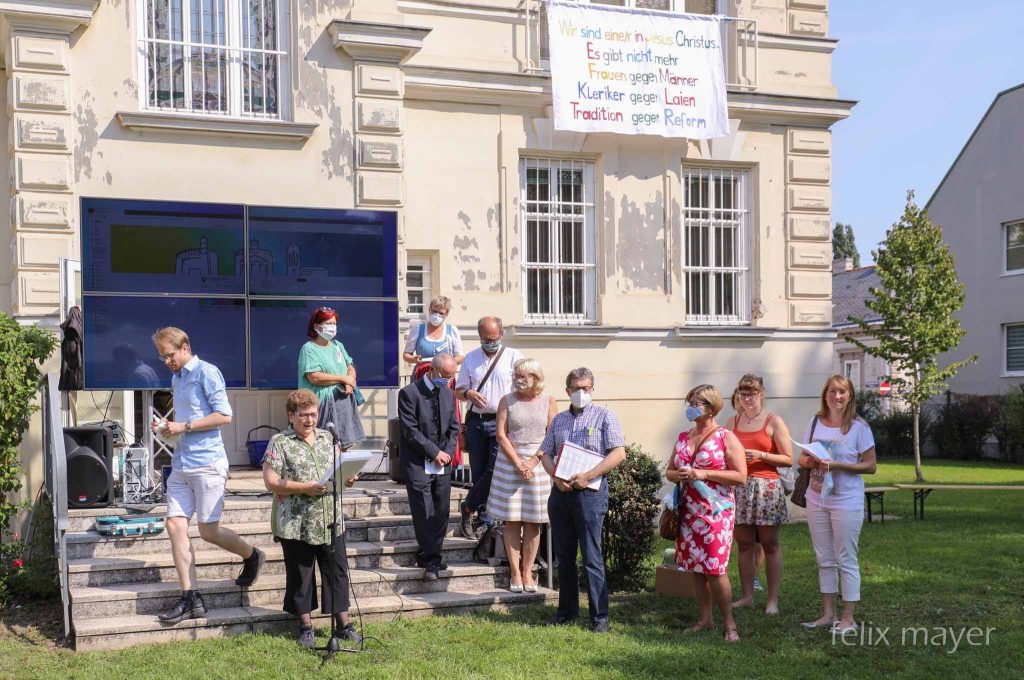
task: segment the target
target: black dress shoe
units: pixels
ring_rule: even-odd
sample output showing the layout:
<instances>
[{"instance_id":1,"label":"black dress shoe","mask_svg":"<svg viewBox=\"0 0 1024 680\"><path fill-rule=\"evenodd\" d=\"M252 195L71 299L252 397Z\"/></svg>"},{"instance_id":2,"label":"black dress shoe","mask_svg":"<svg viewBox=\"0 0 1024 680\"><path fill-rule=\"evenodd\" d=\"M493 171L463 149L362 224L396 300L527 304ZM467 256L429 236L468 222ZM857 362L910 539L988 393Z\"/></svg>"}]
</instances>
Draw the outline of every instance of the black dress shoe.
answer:
<instances>
[{"instance_id":1,"label":"black dress shoe","mask_svg":"<svg viewBox=\"0 0 1024 680\"><path fill-rule=\"evenodd\" d=\"M200 593L194 591L194 594L190 597L183 594L173 608L165 612L158 615L158 620L163 623L175 624L185 619L198 618L202 618L206 615L206 610L204 602Z\"/></svg>"},{"instance_id":2,"label":"black dress shoe","mask_svg":"<svg viewBox=\"0 0 1024 680\"><path fill-rule=\"evenodd\" d=\"M266 559L266 554L254 547L252 553L249 558L244 559L242 569L235 581L236 585L242 587L249 587L257 580L260 571Z\"/></svg>"},{"instance_id":3,"label":"black dress shoe","mask_svg":"<svg viewBox=\"0 0 1024 680\"><path fill-rule=\"evenodd\" d=\"M472 511L466 508L464 504L460 504L460 533L465 538L477 540L478 536L473 525L473 515Z\"/></svg>"},{"instance_id":4,"label":"black dress shoe","mask_svg":"<svg viewBox=\"0 0 1024 680\"><path fill-rule=\"evenodd\" d=\"M602 620L597 620L592 623L592 631L595 633L605 633L609 631L610 623L608 619L600 619Z\"/></svg>"},{"instance_id":5,"label":"black dress shoe","mask_svg":"<svg viewBox=\"0 0 1024 680\"><path fill-rule=\"evenodd\" d=\"M571 617L557 616L549 622L547 626L561 626L570 625L575 622L577 617Z\"/></svg>"},{"instance_id":6,"label":"black dress shoe","mask_svg":"<svg viewBox=\"0 0 1024 680\"><path fill-rule=\"evenodd\" d=\"M438 568L435 566L430 566L425 569L424 578L425 581L437 581L439 577L438 574Z\"/></svg>"}]
</instances>

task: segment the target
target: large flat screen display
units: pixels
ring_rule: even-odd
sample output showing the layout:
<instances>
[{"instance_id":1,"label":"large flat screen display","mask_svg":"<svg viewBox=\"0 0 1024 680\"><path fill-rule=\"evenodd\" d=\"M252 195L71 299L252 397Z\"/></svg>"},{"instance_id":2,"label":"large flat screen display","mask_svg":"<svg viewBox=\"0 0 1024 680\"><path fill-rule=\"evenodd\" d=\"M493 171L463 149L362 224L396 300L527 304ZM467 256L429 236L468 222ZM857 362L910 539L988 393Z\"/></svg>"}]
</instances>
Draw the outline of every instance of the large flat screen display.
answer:
<instances>
[{"instance_id":1,"label":"large flat screen display","mask_svg":"<svg viewBox=\"0 0 1024 680\"><path fill-rule=\"evenodd\" d=\"M85 389L167 389L171 376L156 355L150 337L161 326L179 326L191 336L194 353L222 369L228 388L293 389L297 386L297 359L310 313L318 306L333 306L341 315L339 338L355 359L361 386L392 387L398 386L397 215L379 211L262 207L242 205L82 198L83 308L85 315Z\"/></svg>"},{"instance_id":2,"label":"large flat screen display","mask_svg":"<svg viewBox=\"0 0 1024 680\"><path fill-rule=\"evenodd\" d=\"M251 387L257 389L295 389L298 384L298 356L302 345L310 339L306 335L309 317L318 307L325 306L337 311L339 318L337 340L344 344L356 367L359 385L365 387L393 387L398 385L398 301L362 301L250 300L250 332L252 359Z\"/></svg>"},{"instance_id":3,"label":"large flat screen display","mask_svg":"<svg viewBox=\"0 0 1024 680\"><path fill-rule=\"evenodd\" d=\"M245 301L240 299L221 299L116 296L87 296L83 299L85 375L86 389L169 389L171 373L159 358L151 338L156 329L171 325L182 328L189 334L193 351L202 359L216 365L224 375L226 386L232 388L246 388L245 333Z\"/></svg>"},{"instance_id":4,"label":"large flat screen display","mask_svg":"<svg viewBox=\"0 0 1024 680\"><path fill-rule=\"evenodd\" d=\"M375 211L297 209L288 208L249 207L248 211L249 265L249 293L253 295L292 296L326 296L390 298L397 296L396 257L396 224L394 214Z\"/></svg>"},{"instance_id":5,"label":"large flat screen display","mask_svg":"<svg viewBox=\"0 0 1024 680\"><path fill-rule=\"evenodd\" d=\"M94 199L83 199L83 222L88 227L83 233L83 290L109 292L220 294L244 294L244 208L238 205Z\"/></svg>"}]
</instances>

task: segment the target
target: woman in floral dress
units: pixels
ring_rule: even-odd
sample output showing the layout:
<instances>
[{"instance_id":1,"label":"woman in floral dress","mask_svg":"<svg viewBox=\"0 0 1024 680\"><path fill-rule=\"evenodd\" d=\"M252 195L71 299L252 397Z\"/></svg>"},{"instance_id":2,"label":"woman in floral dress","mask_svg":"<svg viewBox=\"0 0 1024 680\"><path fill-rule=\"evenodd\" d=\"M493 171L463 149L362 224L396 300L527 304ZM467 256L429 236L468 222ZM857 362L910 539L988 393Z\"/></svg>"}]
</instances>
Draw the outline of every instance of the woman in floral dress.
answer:
<instances>
[{"instance_id":1,"label":"woman in floral dress","mask_svg":"<svg viewBox=\"0 0 1024 680\"><path fill-rule=\"evenodd\" d=\"M681 512L680 533L676 541L676 562L681 569L693 572L694 591L700 612L700 620L685 632L695 632L715 629L712 611L712 599L716 602L722 615L725 641L738 641L739 637L732 613L732 591L727 572L729 556L733 540L734 516L732 487L746 482L746 465L744 449L734 434L718 425L714 418L723 408L723 398L715 386L705 384L693 388L687 395L687 418L696 425L690 430L680 433L666 476L670 482L680 483ZM715 511L712 500L725 501L729 509ZM702 488L712 496L711 500L701 493Z\"/></svg>"}]
</instances>

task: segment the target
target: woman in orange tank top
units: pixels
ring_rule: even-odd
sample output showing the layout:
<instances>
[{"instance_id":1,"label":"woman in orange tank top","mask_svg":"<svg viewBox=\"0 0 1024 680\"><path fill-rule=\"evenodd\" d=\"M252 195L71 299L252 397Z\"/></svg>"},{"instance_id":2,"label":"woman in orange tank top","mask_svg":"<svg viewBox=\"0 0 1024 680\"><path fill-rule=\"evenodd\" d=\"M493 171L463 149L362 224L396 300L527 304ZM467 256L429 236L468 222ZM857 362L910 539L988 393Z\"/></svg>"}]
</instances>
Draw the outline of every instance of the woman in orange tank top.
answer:
<instances>
[{"instance_id":1,"label":"woman in orange tank top","mask_svg":"<svg viewBox=\"0 0 1024 680\"><path fill-rule=\"evenodd\" d=\"M771 616L777 614L782 567L782 553L779 541L779 527L788 521L787 503L778 468L792 466L793 458L789 430L781 417L764 409L764 390L762 377L747 373L741 378L733 395L733 405L738 413L725 424L736 436L745 449L748 473L746 484L735 487L735 537L739 550L738 562L741 582L741 596L733 607L753 606L753 582L757 571L758 543L764 551L767 577L768 600L764 611Z\"/></svg>"}]
</instances>

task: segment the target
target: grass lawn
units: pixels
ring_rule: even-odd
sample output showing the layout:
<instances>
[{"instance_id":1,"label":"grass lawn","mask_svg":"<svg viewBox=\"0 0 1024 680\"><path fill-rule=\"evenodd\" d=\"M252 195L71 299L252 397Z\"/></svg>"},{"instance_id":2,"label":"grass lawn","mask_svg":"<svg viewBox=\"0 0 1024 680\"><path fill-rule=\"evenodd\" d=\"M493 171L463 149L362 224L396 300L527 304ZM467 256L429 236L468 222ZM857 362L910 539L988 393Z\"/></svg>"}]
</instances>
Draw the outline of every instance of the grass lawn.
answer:
<instances>
[{"instance_id":1,"label":"grass lawn","mask_svg":"<svg viewBox=\"0 0 1024 680\"><path fill-rule=\"evenodd\" d=\"M319 658L299 649L290 637L260 635L131 649L119 652L79 654L54 647L43 632L0 625L0 678L263 678L267 677L386 678L515 678L526 677L675 678L707 674L730 678L820 678L901 676L927 678L1018 677L1024 667L1024 491L937 491L928 501L928 520L912 520L910 491L887 495L886 512L899 518L864 527L860 543L863 601L856 614L875 644L844 644L824 631L805 631L797 623L818 616L817 574L806 526L797 523L784 528L785 569L780 617L767 618L760 609L737 612L741 643L725 644L717 632L687 636L679 631L696 617L695 602L660 598L651 592L613 598L611 633L598 637L582 627L547 629L541 625L554 614L553 608L533 608L511 612L369 624L365 632L383 641L367 654L342 656L319 672ZM1024 483L1024 467L925 462L926 478L934 482ZM913 482L912 463L884 463L870 483ZM964 636L954 650L954 636L969 628L990 629L987 644L970 645ZM927 628L927 645L921 632L903 639L904 628ZM984 633L975 634L973 642L984 643ZM877 631L888 628L883 641Z\"/></svg>"}]
</instances>

